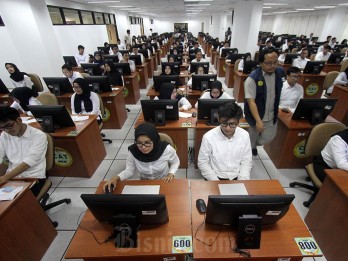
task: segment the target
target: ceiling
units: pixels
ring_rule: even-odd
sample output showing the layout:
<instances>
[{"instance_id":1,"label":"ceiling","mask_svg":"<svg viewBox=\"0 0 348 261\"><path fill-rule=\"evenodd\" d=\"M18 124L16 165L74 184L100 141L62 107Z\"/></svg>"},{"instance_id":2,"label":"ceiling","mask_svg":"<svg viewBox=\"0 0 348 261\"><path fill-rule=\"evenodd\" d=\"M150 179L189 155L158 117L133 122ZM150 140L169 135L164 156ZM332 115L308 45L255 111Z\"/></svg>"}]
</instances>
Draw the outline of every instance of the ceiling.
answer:
<instances>
[{"instance_id":1,"label":"ceiling","mask_svg":"<svg viewBox=\"0 0 348 261\"><path fill-rule=\"evenodd\" d=\"M141 15L161 18L170 17L182 17L189 18L204 15L204 16L219 12L231 13L237 2L249 0L121 0L117 1L93 0L67 0L67 1L102 7L109 9L128 11L134 16ZM268 0L260 1L263 2L264 9L263 10L264 15L270 15L280 13L303 12L295 9L303 9L326 10L331 8L327 6L334 6L335 8L348 7L348 0ZM345 6L341 6L338 4L346 4ZM113 7L115 6L122 6L120 7ZM310 12L311 10L306 11Z\"/></svg>"}]
</instances>

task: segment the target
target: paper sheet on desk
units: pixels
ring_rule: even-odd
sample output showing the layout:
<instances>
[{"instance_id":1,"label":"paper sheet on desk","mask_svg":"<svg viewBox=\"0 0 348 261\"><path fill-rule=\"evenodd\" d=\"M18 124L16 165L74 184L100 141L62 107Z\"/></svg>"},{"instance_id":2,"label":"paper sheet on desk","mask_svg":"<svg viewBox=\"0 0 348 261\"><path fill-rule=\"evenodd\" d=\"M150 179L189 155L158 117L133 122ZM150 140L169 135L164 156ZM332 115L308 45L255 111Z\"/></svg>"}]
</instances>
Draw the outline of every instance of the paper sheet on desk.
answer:
<instances>
[{"instance_id":1,"label":"paper sheet on desk","mask_svg":"<svg viewBox=\"0 0 348 261\"><path fill-rule=\"evenodd\" d=\"M242 183L239 183L235 184L218 184L219 189L220 193L220 195L248 195L248 193L246 189L244 184Z\"/></svg>"},{"instance_id":2,"label":"paper sheet on desk","mask_svg":"<svg viewBox=\"0 0 348 261\"><path fill-rule=\"evenodd\" d=\"M25 124L34 123L32 122L36 122L38 121L34 118L25 120L23 118L30 118L28 117L21 117L22 119L22 122Z\"/></svg>"},{"instance_id":3,"label":"paper sheet on desk","mask_svg":"<svg viewBox=\"0 0 348 261\"><path fill-rule=\"evenodd\" d=\"M123 189L122 194L159 194L160 186L161 185L149 185L137 186L125 185Z\"/></svg>"},{"instance_id":4,"label":"paper sheet on desk","mask_svg":"<svg viewBox=\"0 0 348 261\"><path fill-rule=\"evenodd\" d=\"M23 189L23 186L15 187L11 186L7 186L0 189L0 201L13 200L18 193Z\"/></svg>"},{"instance_id":5,"label":"paper sheet on desk","mask_svg":"<svg viewBox=\"0 0 348 261\"><path fill-rule=\"evenodd\" d=\"M88 114L87 116L71 116L71 118L72 118L74 122L84 121L89 119L89 118Z\"/></svg>"},{"instance_id":6,"label":"paper sheet on desk","mask_svg":"<svg viewBox=\"0 0 348 261\"><path fill-rule=\"evenodd\" d=\"M192 113L188 113L182 112L179 111L179 117L182 118L188 118L192 117Z\"/></svg>"},{"instance_id":7,"label":"paper sheet on desk","mask_svg":"<svg viewBox=\"0 0 348 261\"><path fill-rule=\"evenodd\" d=\"M117 87L111 89L114 91L119 90L119 88L115 88Z\"/></svg>"}]
</instances>

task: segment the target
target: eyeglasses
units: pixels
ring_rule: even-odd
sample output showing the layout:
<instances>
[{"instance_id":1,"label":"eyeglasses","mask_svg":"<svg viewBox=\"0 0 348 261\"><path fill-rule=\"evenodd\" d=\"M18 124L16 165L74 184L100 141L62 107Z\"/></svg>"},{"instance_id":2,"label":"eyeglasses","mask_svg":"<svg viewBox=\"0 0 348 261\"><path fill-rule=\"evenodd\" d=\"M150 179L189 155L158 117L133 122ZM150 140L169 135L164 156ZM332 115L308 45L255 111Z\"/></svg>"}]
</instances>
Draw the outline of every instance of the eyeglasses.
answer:
<instances>
[{"instance_id":1,"label":"eyeglasses","mask_svg":"<svg viewBox=\"0 0 348 261\"><path fill-rule=\"evenodd\" d=\"M297 79L301 76L297 75L291 75L288 77L294 78L292 79Z\"/></svg>"},{"instance_id":2,"label":"eyeglasses","mask_svg":"<svg viewBox=\"0 0 348 261\"><path fill-rule=\"evenodd\" d=\"M0 126L0 130L3 131L10 131L13 127L16 121L15 121L11 124L9 124L4 126Z\"/></svg>"},{"instance_id":3,"label":"eyeglasses","mask_svg":"<svg viewBox=\"0 0 348 261\"><path fill-rule=\"evenodd\" d=\"M145 141L144 143L136 141L134 143L138 146L136 147L142 148L143 146L148 147L149 147L154 143L151 141Z\"/></svg>"},{"instance_id":4,"label":"eyeglasses","mask_svg":"<svg viewBox=\"0 0 348 261\"><path fill-rule=\"evenodd\" d=\"M222 122L219 124L223 127L227 127L228 126L232 128L236 128L238 124L238 122Z\"/></svg>"},{"instance_id":5,"label":"eyeglasses","mask_svg":"<svg viewBox=\"0 0 348 261\"><path fill-rule=\"evenodd\" d=\"M81 89L81 87L79 86L73 86L73 89Z\"/></svg>"},{"instance_id":6,"label":"eyeglasses","mask_svg":"<svg viewBox=\"0 0 348 261\"><path fill-rule=\"evenodd\" d=\"M268 66L274 66L278 65L278 62L264 62L262 63Z\"/></svg>"}]
</instances>

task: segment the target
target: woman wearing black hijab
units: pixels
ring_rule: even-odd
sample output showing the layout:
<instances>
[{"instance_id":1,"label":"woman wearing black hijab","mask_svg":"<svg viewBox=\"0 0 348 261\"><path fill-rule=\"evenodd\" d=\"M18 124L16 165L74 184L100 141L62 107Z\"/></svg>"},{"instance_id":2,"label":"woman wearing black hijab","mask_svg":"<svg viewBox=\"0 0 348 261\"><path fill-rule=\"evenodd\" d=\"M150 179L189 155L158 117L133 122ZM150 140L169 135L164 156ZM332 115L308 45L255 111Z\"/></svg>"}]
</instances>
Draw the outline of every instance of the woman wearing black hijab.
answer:
<instances>
[{"instance_id":1,"label":"woman wearing black hijab","mask_svg":"<svg viewBox=\"0 0 348 261\"><path fill-rule=\"evenodd\" d=\"M10 74L10 77L11 81L15 87L27 87L32 88L33 84L28 74L19 70L15 64L11 63L5 63L5 67Z\"/></svg>"},{"instance_id":2,"label":"woman wearing black hijab","mask_svg":"<svg viewBox=\"0 0 348 261\"><path fill-rule=\"evenodd\" d=\"M94 58L93 63L98 63L99 65L99 70L93 70L93 74L96 75L102 75L104 73L105 69L105 62L101 56L99 51L95 51L97 52L94 52Z\"/></svg>"},{"instance_id":3,"label":"woman wearing black hijab","mask_svg":"<svg viewBox=\"0 0 348 261\"><path fill-rule=\"evenodd\" d=\"M22 88L17 88L13 89L9 95L14 101L11 106L12 107L16 109L21 111L23 113L27 114L31 116L31 114L27 107L27 105L42 105L34 96L33 92L30 88L26 87L20 87Z\"/></svg>"},{"instance_id":4,"label":"woman wearing black hijab","mask_svg":"<svg viewBox=\"0 0 348 261\"><path fill-rule=\"evenodd\" d=\"M134 144L128 147L128 152L126 164L126 169L116 176L112 177L104 186L104 191L107 186L110 192L112 184L115 189L117 182L128 179L138 172L140 173L140 179L148 179L152 180L157 179L164 179L164 182L169 182L173 180L176 172L178 170L180 163L179 159L174 148L164 141L161 141L157 130L153 124L147 123L141 123L135 130L135 139Z\"/></svg>"},{"instance_id":5,"label":"woman wearing black hijab","mask_svg":"<svg viewBox=\"0 0 348 261\"><path fill-rule=\"evenodd\" d=\"M207 92L203 93L200 99L232 99L232 97L230 95L223 91L222 83L219 81L215 81L211 83L210 91L209 89ZM196 108L198 108L198 102L196 102L195 107Z\"/></svg>"},{"instance_id":6,"label":"woman wearing black hijab","mask_svg":"<svg viewBox=\"0 0 348 261\"><path fill-rule=\"evenodd\" d=\"M191 103L182 95L178 93L178 91L173 83L163 83L160 88L159 95L160 96L157 96L153 99L177 99L178 101L178 103L179 111L183 111L191 109L192 107Z\"/></svg>"},{"instance_id":7,"label":"woman wearing black hijab","mask_svg":"<svg viewBox=\"0 0 348 261\"><path fill-rule=\"evenodd\" d=\"M71 108L72 114L92 114L99 115L101 114L100 107L100 101L98 95L90 90L90 88L87 84L85 80L82 78L78 78L74 80L73 85L73 89L75 93L72 95L71 100Z\"/></svg>"},{"instance_id":8,"label":"woman wearing black hijab","mask_svg":"<svg viewBox=\"0 0 348 261\"><path fill-rule=\"evenodd\" d=\"M120 73L115 67L113 62L109 62L108 60L105 65L105 76L108 76L109 82L111 86L123 86L123 81L122 77Z\"/></svg>"}]
</instances>

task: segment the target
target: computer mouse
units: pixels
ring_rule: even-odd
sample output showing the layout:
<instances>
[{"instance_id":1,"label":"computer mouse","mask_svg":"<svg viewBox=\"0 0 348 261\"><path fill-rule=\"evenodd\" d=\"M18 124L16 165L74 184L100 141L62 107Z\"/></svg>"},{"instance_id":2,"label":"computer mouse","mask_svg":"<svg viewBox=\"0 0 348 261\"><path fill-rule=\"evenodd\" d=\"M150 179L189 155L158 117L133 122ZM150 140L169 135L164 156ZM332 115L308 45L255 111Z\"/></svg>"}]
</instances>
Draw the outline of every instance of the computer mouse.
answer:
<instances>
[{"instance_id":1,"label":"computer mouse","mask_svg":"<svg viewBox=\"0 0 348 261\"><path fill-rule=\"evenodd\" d=\"M192 117L196 117L197 115L197 113L196 112L192 112Z\"/></svg>"},{"instance_id":2,"label":"computer mouse","mask_svg":"<svg viewBox=\"0 0 348 261\"><path fill-rule=\"evenodd\" d=\"M114 185L112 183L110 187L111 189L111 190L110 192L108 186L105 187L105 194L110 194L111 192L111 195L114 189Z\"/></svg>"},{"instance_id":3,"label":"computer mouse","mask_svg":"<svg viewBox=\"0 0 348 261\"><path fill-rule=\"evenodd\" d=\"M200 214L204 214L206 211L206 205L204 200L202 199L197 199L196 202L196 206Z\"/></svg>"},{"instance_id":4,"label":"computer mouse","mask_svg":"<svg viewBox=\"0 0 348 261\"><path fill-rule=\"evenodd\" d=\"M283 108L282 111L286 113L289 113L289 110L285 108Z\"/></svg>"}]
</instances>

